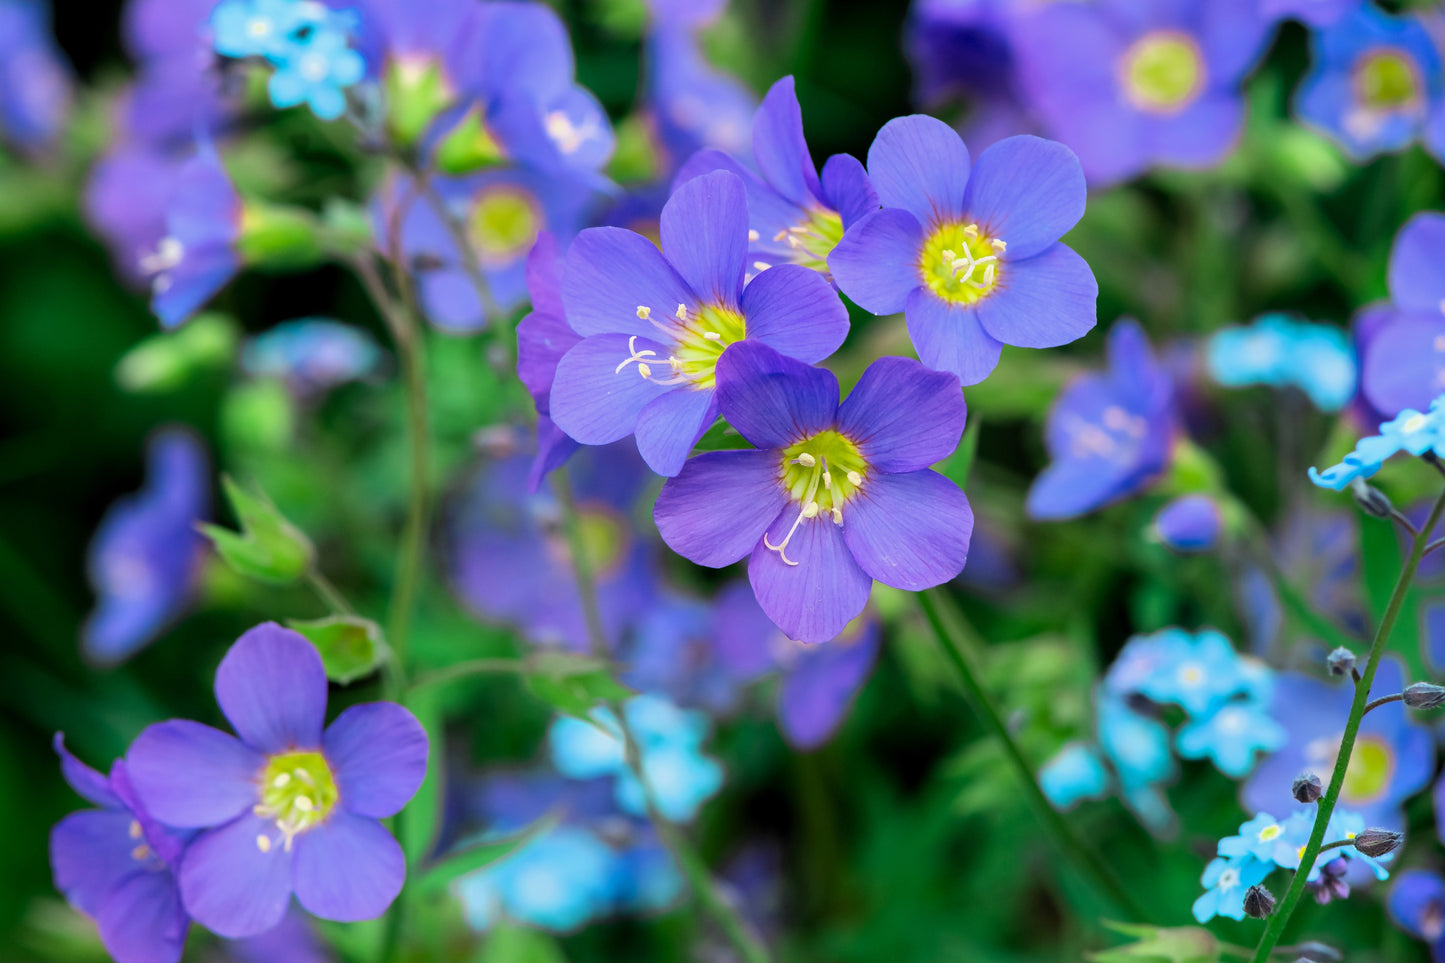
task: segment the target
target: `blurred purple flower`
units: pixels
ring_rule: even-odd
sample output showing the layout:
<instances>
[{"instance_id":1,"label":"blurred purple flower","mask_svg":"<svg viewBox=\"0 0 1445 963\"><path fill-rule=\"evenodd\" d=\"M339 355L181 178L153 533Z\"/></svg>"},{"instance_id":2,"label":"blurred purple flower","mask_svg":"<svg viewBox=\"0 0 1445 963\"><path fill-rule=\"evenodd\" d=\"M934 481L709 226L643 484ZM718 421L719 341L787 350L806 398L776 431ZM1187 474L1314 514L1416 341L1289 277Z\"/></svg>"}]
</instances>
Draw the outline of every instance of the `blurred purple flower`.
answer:
<instances>
[{"instance_id":1,"label":"blurred purple flower","mask_svg":"<svg viewBox=\"0 0 1445 963\"><path fill-rule=\"evenodd\" d=\"M1431 958L1435 963L1445 963L1445 881L1437 872L1421 869L1412 869L1399 874L1389 894L1388 905L1390 916L1401 929L1430 946Z\"/></svg>"},{"instance_id":2,"label":"blurred purple flower","mask_svg":"<svg viewBox=\"0 0 1445 963\"><path fill-rule=\"evenodd\" d=\"M711 66L703 56L698 39L688 30L665 22L650 32L645 42L649 70L645 110L666 172L674 171L699 150L712 147L739 159L749 153L749 130L758 100L741 82Z\"/></svg>"},{"instance_id":3,"label":"blurred purple flower","mask_svg":"<svg viewBox=\"0 0 1445 963\"><path fill-rule=\"evenodd\" d=\"M1365 401L1390 418L1407 407L1424 411L1445 388L1445 213L1424 212L1414 215L1398 232L1390 256L1388 278L1392 313L1386 321L1383 312L1369 315L1368 339L1363 360L1362 388Z\"/></svg>"},{"instance_id":4,"label":"blurred purple flower","mask_svg":"<svg viewBox=\"0 0 1445 963\"><path fill-rule=\"evenodd\" d=\"M308 318L284 322L247 340L241 356L242 367L250 376L278 378L286 382L291 389L302 396L316 396L346 382L362 380L373 374L382 360L381 349L371 335L362 329L326 318Z\"/></svg>"},{"instance_id":5,"label":"blurred purple flower","mask_svg":"<svg viewBox=\"0 0 1445 963\"><path fill-rule=\"evenodd\" d=\"M71 68L51 36L49 4L42 0L0 0L0 138L25 151L40 151L55 141L69 116L74 80Z\"/></svg>"},{"instance_id":6,"label":"blurred purple flower","mask_svg":"<svg viewBox=\"0 0 1445 963\"><path fill-rule=\"evenodd\" d=\"M242 230L242 202L216 152L208 145L202 145L195 157L178 169L165 213L166 231L154 251L142 259L141 268L153 277L151 305L163 328L173 328L187 320L231 280L241 267L241 257L236 247Z\"/></svg>"},{"instance_id":7,"label":"blurred purple flower","mask_svg":"<svg viewBox=\"0 0 1445 963\"><path fill-rule=\"evenodd\" d=\"M543 478L569 459L581 446L555 426L550 417L550 395L558 364L565 353L582 340L567 323L561 292L564 263L555 236L550 231L542 231L527 259L525 278L532 310L519 323L517 329L517 374L532 397L539 419L536 427L537 451L529 481L530 490L536 491Z\"/></svg>"},{"instance_id":8,"label":"blurred purple flower","mask_svg":"<svg viewBox=\"0 0 1445 963\"><path fill-rule=\"evenodd\" d=\"M1162 543L1177 551L1189 553L1210 551L1217 546L1223 527L1223 517L1218 503L1207 495L1193 494L1179 497L1166 504L1155 516L1151 526L1153 532Z\"/></svg>"}]
</instances>

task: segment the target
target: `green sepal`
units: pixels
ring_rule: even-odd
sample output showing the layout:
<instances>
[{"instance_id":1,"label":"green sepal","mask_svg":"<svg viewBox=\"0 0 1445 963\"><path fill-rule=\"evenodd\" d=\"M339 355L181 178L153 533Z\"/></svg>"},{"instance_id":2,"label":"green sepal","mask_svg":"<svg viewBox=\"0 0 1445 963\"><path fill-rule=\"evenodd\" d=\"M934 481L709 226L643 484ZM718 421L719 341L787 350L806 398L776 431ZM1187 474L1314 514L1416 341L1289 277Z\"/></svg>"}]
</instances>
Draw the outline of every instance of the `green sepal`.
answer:
<instances>
[{"instance_id":1,"label":"green sepal","mask_svg":"<svg viewBox=\"0 0 1445 963\"><path fill-rule=\"evenodd\" d=\"M460 176L502 164L506 159L504 151L490 134L482 120L479 110L473 109L468 111L462 119L443 139L436 149L434 159L437 169L447 174Z\"/></svg>"},{"instance_id":2,"label":"green sepal","mask_svg":"<svg viewBox=\"0 0 1445 963\"><path fill-rule=\"evenodd\" d=\"M358 616L338 615L316 620L288 620L287 625L310 640L320 653L328 678L337 684L345 685L370 675L384 663L389 653L381 628L373 621Z\"/></svg>"},{"instance_id":3,"label":"green sepal","mask_svg":"<svg viewBox=\"0 0 1445 963\"><path fill-rule=\"evenodd\" d=\"M275 269L294 270L312 267L322 259L324 250L321 224L309 210L249 200L243 203L240 233L236 243L236 250L245 265Z\"/></svg>"},{"instance_id":4,"label":"green sepal","mask_svg":"<svg viewBox=\"0 0 1445 963\"><path fill-rule=\"evenodd\" d=\"M387 113L386 123L394 145L409 149L419 141L436 118L452 104L455 98L441 63L435 60L423 62L393 60L386 71L383 84L386 97Z\"/></svg>"},{"instance_id":5,"label":"green sepal","mask_svg":"<svg viewBox=\"0 0 1445 963\"><path fill-rule=\"evenodd\" d=\"M178 329L149 336L129 350L117 363L114 374L117 384L126 391L138 394L155 394L169 392L179 388L201 371L222 368L235 356L239 334L235 322L227 315L209 312L199 315Z\"/></svg>"},{"instance_id":6,"label":"green sepal","mask_svg":"<svg viewBox=\"0 0 1445 963\"><path fill-rule=\"evenodd\" d=\"M343 259L360 255L370 250L374 244L374 233L372 221L365 209L354 202L333 196L326 201L322 214L323 238L327 254L335 258Z\"/></svg>"},{"instance_id":7,"label":"green sepal","mask_svg":"<svg viewBox=\"0 0 1445 963\"><path fill-rule=\"evenodd\" d=\"M592 722L589 712L600 703L630 698L634 693L613 678L605 661L587 656L561 652L542 652L528 660L528 672L525 678L528 689L537 697L562 713Z\"/></svg>"},{"instance_id":8,"label":"green sepal","mask_svg":"<svg viewBox=\"0 0 1445 963\"><path fill-rule=\"evenodd\" d=\"M222 477L223 488L240 525L239 533L210 523L198 527L212 542L223 559L240 574L259 581L281 584L293 583L306 572L314 558L314 549L307 537L284 517L264 493L246 491L228 477Z\"/></svg>"}]
</instances>

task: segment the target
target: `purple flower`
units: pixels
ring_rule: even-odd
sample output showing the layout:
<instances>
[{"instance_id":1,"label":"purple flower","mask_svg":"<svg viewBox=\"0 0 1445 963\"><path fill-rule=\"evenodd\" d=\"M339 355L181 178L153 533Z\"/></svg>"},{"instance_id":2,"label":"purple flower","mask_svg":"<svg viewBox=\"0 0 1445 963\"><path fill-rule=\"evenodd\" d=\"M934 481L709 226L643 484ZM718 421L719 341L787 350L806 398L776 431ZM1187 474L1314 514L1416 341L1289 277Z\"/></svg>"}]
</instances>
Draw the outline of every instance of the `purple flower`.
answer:
<instances>
[{"instance_id":1,"label":"purple flower","mask_svg":"<svg viewBox=\"0 0 1445 963\"><path fill-rule=\"evenodd\" d=\"M1433 963L1445 963L1445 881L1438 873L1427 870L1413 869L1400 873L1389 894L1388 909L1396 925L1414 937L1429 944Z\"/></svg>"},{"instance_id":2,"label":"purple flower","mask_svg":"<svg viewBox=\"0 0 1445 963\"><path fill-rule=\"evenodd\" d=\"M90 544L87 561L89 579L97 594L97 604L81 631L81 648L87 659L107 665L124 660L149 643L186 608L195 589L205 551L205 540L195 529L196 523L208 517L210 499L207 457L203 445L190 431L172 426L156 433L147 445L147 482L143 489L116 502L105 514Z\"/></svg>"},{"instance_id":3,"label":"purple flower","mask_svg":"<svg viewBox=\"0 0 1445 963\"><path fill-rule=\"evenodd\" d=\"M1206 4L1179 0L1144 5L1125 0L1102 0L1088 4L1062 4L1046 7L1015 32L1022 82L1031 105L1049 132L1076 151L1091 184L1102 185L1128 179L1157 164L1185 167L1208 167L1221 161L1239 139L1244 117L1241 83L1261 52L1271 23L1259 14L1259 0L1210 0Z\"/></svg>"},{"instance_id":4,"label":"purple flower","mask_svg":"<svg viewBox=\"0 0 1445 963\"><path fill-rule=\"evenodd\" d=\"M177 871L184 905L193 918L221 936L240 938L261 934L281 922L293 894L312 915L340 922L380 917L401 889L406 871L403 851L378 820L394 815L412 798L427 772L427 733L405 707L385 702L356 705L344 711L323 733L328 683L319 653L303 636L268 622L246 632L231 648L217 670L215 692L218 703L240 738L186 719L154 724L142 732L126 755L127 770L144 807L164 825L203 830L187 848Z\"/></svg>"},{"instance_id":5,"label":"purple flower","mask_svg":"<svg viewBox=\"0 0 1445 963\"><path fill-rule=\"evenodd\" d=\"M620 679L638 692L663 694L680 706L703 708L711 714L721 714L736 707L743 687L752 677L736 671L726 658L718 640L729 626L720 604L717 609L700 599L665 590L638 618L635 628L619 653L619 660L626 668ZM776 632L770 623L758 612L767 631Z\"/></svg>"},{"instance_id":6,"label":"purple flower","mask_svg":"<svg viewBox=\"0 0 1445 963\"><path fill-rule=\"evenodd\" d=\"M1095 325L1097 285L1088 264L1058 239L1078 222L1085 209L1085 182L1077 160L1067 146L1030 136L1009 137L985 150L971 172L968 151L954 130L934 118L917 115L892 120L880 130L868 153L868 174L884 208L853 224L827 261L842 292L872 314L905 313L911 338L921 360L934 369L956 373L965 386L984 380L997 364L1003 343L1040 349L1075 341Z\"/></svg>"},{"instance_id":7,"label":"purple flower","mask_svg":"<svg viewBox=\"0 0 1445 963\"><path fill-rule=\"evenodd\" d=\"M530 168L507 167L463 178L432 177L432 184L452 217L460 221L478 258L491 298L502 312L509 313L527 301L527 258L543 230L551 231L562 244L577 232L596 196L590 185L563 174L544 175ZM434 207L406 180L394 179L379 192L372 205L379 243L385 248L396 242L391 238L399 213L401 255L416 266L418 292L428 320L447 333L471 333L486 327L490 322L454 237Z\"/></svg>"},{"instance_id":8,"label":"purple flower","mask_svg":"<svg viewBox=\"0 0 1445 963\"><path fill-rule=\"evenodd\" d=\"M1177 551L1187 553L1208 551L1216 547L1223 527L1223 518L1219 504L1208 495L1194 494L1180 497L1168 503L1155 516L1152 527L1155 534L1162 543Z\"/></svg>"},{"instance_id":9,"label":"purple flower","mask_svg":"<svg viewBox=\"0 0 1445 963\"><path fill-rule=\"evenodd\" d=\"M749 276L777 264L795 263L827 274L827 258L849 226L878 208L878 198L861 163L848 154L835 155L826 162L820 179L808 149L792 76L784 77L772 86L754 117L752 128L753 155L761 176L720 150L703 150L687 162L678 174L679 183L715 170L728 170L739 176L746 186L749 221Z\"/></svg>"},{"instance_id":10,"label":"purple flower","mask_svg":"<svg viewBox=\"0 0 1445 963\"><path fill-rule=\"evenodd\" d=\"M1397 234L1389 262L1388 280L1391 299L1391 314L1373 316L1363 359L1362 389L1365 400L1387 418L1409 407L1423 411L1445 388L1445 214L1427 211L1413 216Z\"/></svg>"},{"instance_id":11,"label":"purple flower","mask_svg":"<svg viewBox=\"0 0 1445 963\"><path fill-rule=\"evenodd\" d=\"M1264 758L1241 793L1245 808L1254 811L1289 811L1295 805L1290 794L1291 781L1303 771L1312 771L1329 780L1354 692L1350 685L1333 685L1294 673L1278 674L1270 712L1286 730L1287 742L1280 750ZM1434 770L1434 745L1429 729L1412 720L1402 705L1395 703L1375 709L1364 718L1340 795L1340 805L1359 813L1368 825L1401 830L1406 826L1401 808L1405 800L1426 786ZM1399 660L1386 656L1377 672L1374 691L1382 695L1403 689L1404 672Z\"/></svg>"},{"instance_id":12,"label":"purple flower","mask_svg":"<svg viewBox=\"0 0 1445 963\"><path fill-rule=\"evenodd\" d=\"M1337 21L1343 16L1361 5L1362 0L1260 0L1260 14L1270 20L1293 18L1316 28L1329 26Z\"/></svg>"},{"instance_id":13,"label":"purple flower","mask_svg":"<svg viewBox=\"0 0 1445 963\"><path fill-rule=\"evenodd\" d=\"M881 629L875 618L866 613L848 624L834 640L816 646L795 642L769 621L748 585L736 581L720 591L716 603L715 643L718 658L736 678L753 679L776 671L782 674L776 709L779 727L789 744L802 751L814 750L831 740L871 672L880 647Z\"/></svg>"},{"instance_id":14,"label":"purple flower","mask_svg":"<svg viewBox=\"0 0 1445 963\"><path fill-rule=\"evenodd\" d=\"M695 177L678 188L662 212L662 253L645 237L619 228L593 228L582 232L570 247L562 289L568 323L585 339L568 351L558 366L550 398L551 417L564 432L585 445L606 444L635 433L639 452L654 471L665 476L677 475L694 444L718 416L715 368L728 346L744 341L761 343L807 363L822 361L842 343L849 329L846 309L823 277L795 264L765 270L744 287L748 240L748 209L743 181L725 170Z\"/></svg>"},{"instance_id":15,"label":"purple flower","mask_svg":"<svg viewBox=\"0 0 1445 963\"><path fill-rule=\"evenodd\" d=\"M180 959L189 925L173 871L190 834L176 832L159 824L136 798L123 759L115 762L108 777L83 764L66 750L60 732L53 739L65 779L78 794L99 808L72 813L55 825L50 834L50 859L56 887L76 909L95 920L104 947L118 963L174 963Z\"/></svg>"},{"instance_id":16,"label":"purple flower","mask_svg":"<svg viewBox=\"0 0 1445 963\"><path fill-rule=\"evenodd\" d=\"M166 208L166 233L154 252L141 261L142 270L153 276L152 308L164 328L173 328L185 321L231 280L242 264L236 245L241 233L242 203L215 150L207 146L176 172L173 192Z\"/></svg>"},{"instance_id":17,"label":"purple flower","mask_svg":"<svg viewBox=\"0 0 1445 963\"><path fill-rule=\"evenodd\" d=\"M1379 153L1403 149L1421 135L1432 107L1440 99L1442 78L1440 55L1419 18L1389 15L1369 3L1360 3L1329 26L1314 32L1314 61L1310 74L1302 81L1294 105L1301 120L1337 142L1355 161L1365 160Z\"/></svg>"},{"instance_id":18,"label":"purple flower","mask_svg":"<svg viewBox=\"0 0 1445 963\"><path fill-rule=\"evenodd\" d=\"M467 606L483 618L517 624L532 642L586 652L588 644L587 628L556 500L548 488L536 493L530 484L531 458L521 454L486 466L469 486L449 514L449 567L453 588ZM580 452L570 468L584 539L597 583L598 602L607 639L615 646L654 597L654 545L639 537L631 516L651 476L628 444Z\"/></svg>"},{"instance_id":19,"label":"purple flower","mask_svg":"<svg viewBox=\"0 0 1445 963\"><path fill-rule=\"evenodd\" d=\"M1036 479L1028 495L1027 512L1034 519L1055 520L1075 517L1136 493L1168 467L1177 425L1170 379L1156 361L1141 327L1130 318L1116 323L1108 335L1108 373L1084 375L1065 390L1055 402L1048 415L1045 443L1053 463Z\"/></svg>"},{"instance_id":20,"label":"purple flower","mask_svg":"<svg viewBox=\"0 0 1445 963\"><path fill-rule=\"evenodd\" d=\"M127 51L138 64L137 75L123 99L118 120L123 133L151 147L172 150L189 148L199 134L215 134L229 121L237 102L224 91L211 44L209 21L217 0L131 0L124 8L122 31Z\"/></svg>"},{"instance_id":21,"label":"purple flower","mask_svg":"<svg viewBox=\"0 0 1445 963\"><path fill-rule=\"evenodd\" d=\"M739 158L747 153L749 125L757 104L756 97L737 79L714 68L704 59L698 39L691 30L664 22L651 31L645 42L649 80L645 110L665 171L673 171L700 149L714 148Z\"/></svg>"},{"instance_id":22,"label":"purple flower","mask_svg":"<svg viewBox=\"0 0 1445 963\"><path fill-rule=\"evenodd\" d=\"M563 263L555 236L545 230L539 236L527 260L525 277L532 309L517 326L517 374L532 397L539 417L537 427L537 452L530 479L530 489L535 492L544 477L571 457L581 446L555 426L550 417L550 395L558 364L565 353L582 340L568 324L561 295Z\"/></svg>"},{"instance_id":23,"label":"purple flower","mask_svg":"<svg viewBox=\"0 0 1445 963\"><path fill-rule=\"evenodd\" d=\"M68 116L72 97L73 77L69 66L50 34L50 14L47 3L37 0L0 0L0 138L22 149L32 151L43 149L55 140Z\"/></svg>"},{"instance_id":24,"label":"purple flower","mask_svg":"<svg viewBox=\"0 0 1445 963\"><path fill-rule=\"evenodd\" d=\"M678 553L705 567L723 567L749 555L749 578L763 611L790 637L807 643L832 640L864 609L874 580L912 592L953 579L964 567L974 518L966 496L951 482L928 468L955 450L967 415L956 378L928 370L911 359L886 357L872 363L842 406L834 374L782 355L763 344L747 343L729 348L718 364L720 408L731 426L758 449L710 452L689 460L678 475L665 483L653 513L664 540Z\"/></svg>"},{"instance_id":25,"label":"purple flower","mask_svg":"<svg viewBox=\"0 0 1445 963\"><path fill-rule=\"evenodd\" d=\"M309 920L294 908L289 910L277 926L260 935L240 940L226 941L223 959L229 963L333 963L334 957Z\"/></svg>"},{"instance_id":26,"label":"purple flower","mask_svg":"<svg viewBox=\"0 0 1445 963\"><path fill-rule=\"evenodd\" d=\"M174 191L177 172L186 163L148 145L129 144L117 146L97 161L84 188L82 204L87 223L101 238L110 251L115 268L128 282L139 285L149 280L151 274L141 266L155 253L166 234L166 210Z\"/></svg>"}]
</instances>

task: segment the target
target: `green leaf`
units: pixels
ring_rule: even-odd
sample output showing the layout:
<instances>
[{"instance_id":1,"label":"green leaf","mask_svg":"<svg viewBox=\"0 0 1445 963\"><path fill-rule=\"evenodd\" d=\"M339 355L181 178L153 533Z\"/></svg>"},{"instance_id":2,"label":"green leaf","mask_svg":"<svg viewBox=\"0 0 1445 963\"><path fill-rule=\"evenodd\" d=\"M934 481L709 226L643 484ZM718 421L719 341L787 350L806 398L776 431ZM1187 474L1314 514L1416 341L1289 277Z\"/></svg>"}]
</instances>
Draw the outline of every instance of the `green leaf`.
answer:
<instances>
[{"instance_id":1,"label":"green leaf","mask_svg":"<svg viewBox=\"0 0 1445 963\"><path fill-rule=\"evenodd\" d=\"M414 884L420 892L442 890L454 880L482 869L508 856L556 825L557 818L548 813L517 833L498 839L489 839L452 850L419 874Z\"/></svg>"},{"instance_id":2,"label":"green leaf","mask_svg":"<svg viewBox=\"0 0 1445 963\"><path fill-rule=\"evenodd\" d=\"M703 452L721 450L748 449L753 447L740 433L733 429L724 421L719 420L709 428L694 446L694 451Z\"/></svg>"},{"instance_id":3,"label":"green leaf","mask_svg":"<svg viewBox=\"0 0 1445 963\"><path fill-rule=\"evenodd\" d=\"M635 693L612 678L609 669L600 667L595 663L589 668L582 668L580 663L571 664L547 663L533 668L526 677L526 685L533 694L559 711L578 718L589 719L589 712L601 702L628 699Z\"/></svg>"},{"instance_id":4,"label":"green leaf","mask_svg":"<svg viewBox=\"0 0 1445 963\"><path fill-rule=\"evenodd\" d=\"M356 616L339 615L317 620L288 620L287 625L309 639L320 652L328 678L342 686L372 674L384 661L388 652L381 628L373 621Z\"/></svg>"},{"instance_id":5,"label":"green leaf","mask_svg":"<svg viewBox=\"0 0 1445 963\"><path fill-rule=\"evenodd\" d=\"M115 368L115 381L126 391L139 394L157 394L176 390L202 371L224 367L234 358L238 333L234 321L225 315L205 312L178 329L149 336L123 355Z\"/></svg>"},{"instance_id":6,"label":"green leaf","mask_svg":"<svg viewBox=\"0 0 1445 963\"><path fill-rule=\"evenodd\" d=\"M1144 925L1123 924L1105 921L1107 927L1124 936L1132 938L1132 943L1091 954L1086 958L1093 963L1217 963L1221 958L1221 948L1214 936L1205 929L1197 927L1160 928Z\"/></svg>"},{"instance_id":7,"label":"green leaf","mask_svg":"<svg viewBox=\"0 0 1445 963\"><path fill-rule=\"evenodd\" d=\"M247 492L228 477L223 477L222 486L240 524L239 533L215 525L203 524L199 529L211 540L221 557L238 573L259 581L281 584L294 582L306 573L314 558L314 550L308 538L285 518L262 492Z\"/></svg>"},{"instance_id":8,"label":"green leaf","mask_svg":"<svg viewBox=\"0 0 1445 963\"><path fill-rule=\"evenodd\" d=\"M476 958L477 963L566 963L566 959L556 939L547 934L509 924L501 924L491 931Z\"/></svg>"}]
</instances>

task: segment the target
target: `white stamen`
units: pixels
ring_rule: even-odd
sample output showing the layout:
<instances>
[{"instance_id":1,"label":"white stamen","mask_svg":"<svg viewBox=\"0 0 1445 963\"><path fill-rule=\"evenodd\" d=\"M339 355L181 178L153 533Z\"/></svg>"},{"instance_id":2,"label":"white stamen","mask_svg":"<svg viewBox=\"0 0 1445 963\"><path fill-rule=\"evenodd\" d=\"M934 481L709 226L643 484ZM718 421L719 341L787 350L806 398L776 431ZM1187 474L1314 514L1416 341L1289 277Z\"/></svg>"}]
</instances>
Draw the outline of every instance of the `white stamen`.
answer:
<instances>
[{"instance_id":1,"label":"white stamen","mask_svg":"<svg viewBox=\"0 0 1445 963\"><path fill-rule=\"evenodd\" d=\"M842 526L843 522L841 508L835 507L832 510L832 519L835 525Z\"/></svg>"},{"instance_id":2,"label":"white stamen","mask_svg":"<svg viewBox=\"0 0 1445 963\"><path fill-rule=\"evenodd\" d=\"M718 342L722 341L722 336L720 333L712 331L706 331L703 335L706 340Z\"/></svg>"},{"instance_id":3,"label":"white stamen","mask_svg":"<svg viewBox=\"0 0 1445 963\"><path fill-rule=\"evenodd\" d=\"M651 308L647 306L639 305L636 310L636 316L642 320L649 320L651 315Z\"/></svg>"},{"instance_id":4,"label":"white stamen","mask_svg":"<svg viewBox=\"0 0 1445 963\"><path fill-rule=\"evenodd\" d=\"M976 224L969 224L964 229L963 233L965 237L971 240L977 238L979 235L979 231Z\"/></svg>"},{"instance_id":5,"label":"white stamen","mask_svg":"<svg viewBox=\"0 0 1445 963\"><path fill-rule=\"evenodd\" d=\"M804 467L811 468L815 466L817 462L815 457L811 454L807 452L801 452L796 459L793 460L794 463L803 465Z\"/></svg>"},{"instance_id":6,"label":"white stamen","mask_svg":"<svg viewBox=\"0 0 1445 963\"><path fill-rule=\"evenodd\" d=\"M132 858L137 861L142 861L148 858L151 854L151 849L147 844L142 844L135 847L131 852Z\"/></svg>"},{"instance_id":7,"label":"white stamen","mask_svg":"<svg viewBox=\"0 0 1445 963\"><path fill-rule=\"evenodd\" d=\"M772 265L766 262L760 261L755 261L753 264L754 268L760 272L768 270Z\"/></svg>"},{"instance_id":8,"label":"white stamen","mask_svg":"<svg viewBox=\"0 0 1445 963\"><path fill-rule=\"evenodd\" d=\"M292 778L290 773L282 772L274 778L272 785L277 788L282 788L289 784Z\"/></svg>"},{"instance_id":9,"label":"white stamen","mask_svg":"<svg viewBox=\"0 0 1445 963\"><path fill-rule=\"evenodd\" d=\"M748 232L748 238L750 242L755 242L759 240L760 236L758 231L751 229Z\"/></svg>"},{"instance_id":10,"label":"white stamen","mask_svg":"<svg viewBox=\"0 0 1445 963\"><path fill-rule=\"evenodd\" d=\"M788 236L788 231L785 227L785 229L781 230L773 237L773 241L775 242L783 240L784 238Z\"/></svg>"},{"instance_id":11,"label":"white stamen","mask_svg":"<svg viewBox=\"0 0 1445 963\"><path fill-rule=\"evenodd\" d=\"M687 321L687 309L685 304L679 303L676 310L675 315L679 320Z\"/></svg>"},{"instance_id":12,"label":"white stamen","mask_svg":"<svg viewBox=\"0 0 1445 963\"><path fill-rule=\"evenodd\" d=\"M846 476L851 485L856 487L861 485L863 481L862 475L856 471L849 471Z\"/></svg>"},{"instance_id":13,"label":"white stamen","mask_svg":"<svg viewBox=\"0 0 1445 963\"><path fill-rule=\"evenodd\" d=\"M638 337L634 335L629 338L629 347L630 355L615 367L614 374L620 374L629 363L636 362L642 378L646 379L650 377L651 369L644 359L655 357L656 351L649 349L638 351L634 345ZM298 770L298 775L302 771Z\"/></svg>"},{"instance_id":14,"label":"white stamen","mask_svg":"<svg viewBox=\"0 0 1445 963\"><path fill-rule=\"evenodd\" d=\"M999 238L995 238L990 241L991 246L997 251L1001 253L1005 251L1007 246L1005 241Z\"/></svg>"},{"instance_id":15,"label":"white stamen","mask_svg":"<svg viewBox=\"0 0 1445 963\"><path fill-rule=\"evenodd\" d=\"M296 797L294 803L295 808L303 812L311 812L314 808L314 803L309 797L303 795Z\"/></svg>"}]
</instances>

